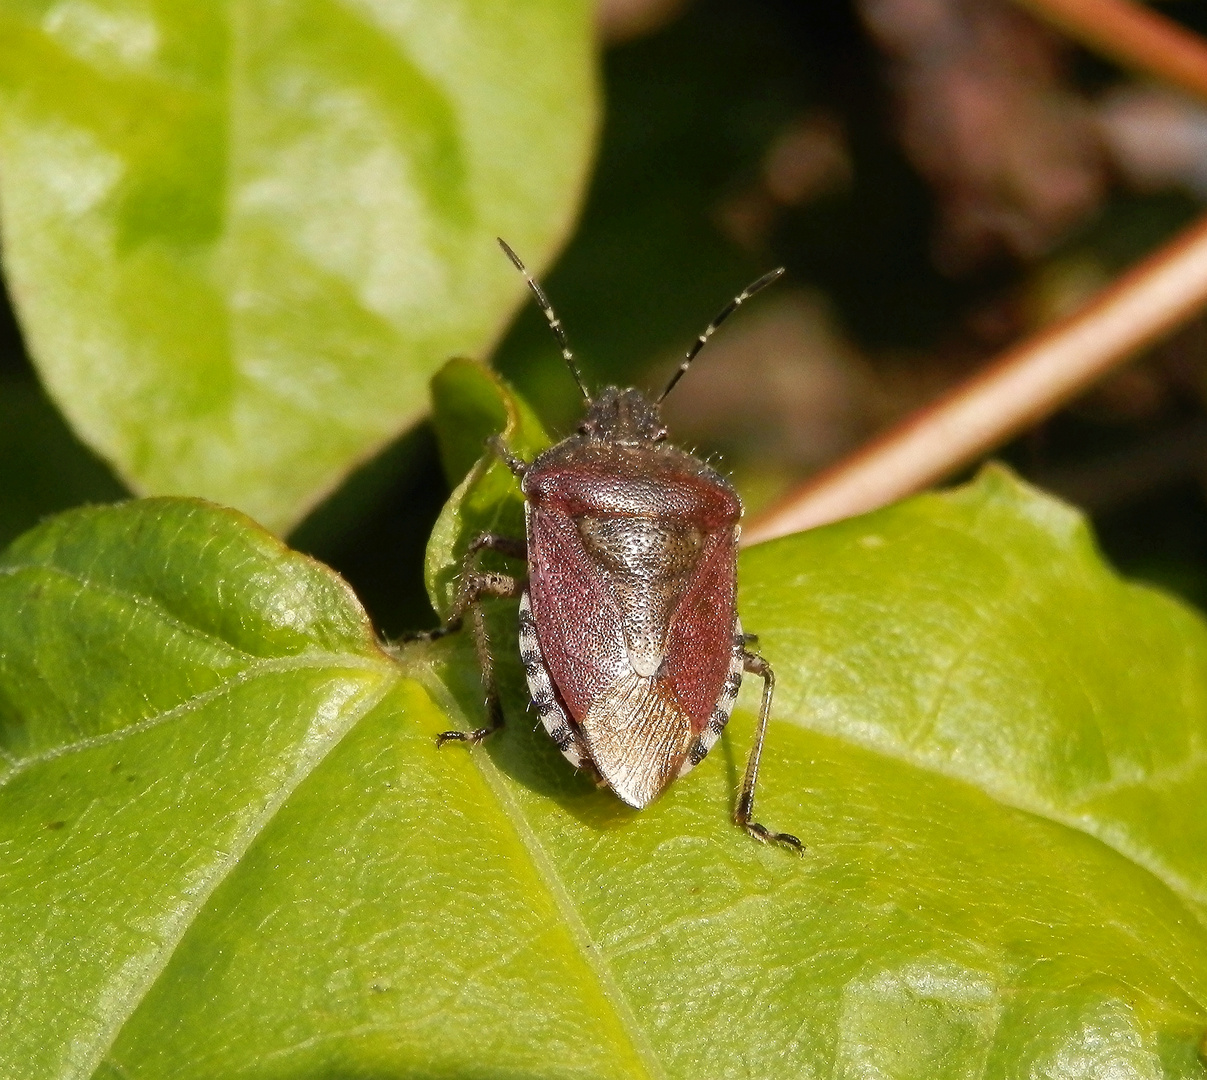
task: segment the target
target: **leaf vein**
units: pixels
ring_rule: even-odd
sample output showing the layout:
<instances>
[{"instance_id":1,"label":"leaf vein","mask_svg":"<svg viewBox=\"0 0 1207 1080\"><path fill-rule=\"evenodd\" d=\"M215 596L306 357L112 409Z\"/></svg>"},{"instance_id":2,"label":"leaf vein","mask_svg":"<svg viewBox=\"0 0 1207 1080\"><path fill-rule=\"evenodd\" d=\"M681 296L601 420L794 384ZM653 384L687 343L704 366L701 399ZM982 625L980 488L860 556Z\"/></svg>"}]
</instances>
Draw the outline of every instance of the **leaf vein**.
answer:
<instances>
[{"instance_id":1,"label":"leaf vein","mask_svg":"<svg viewBox=\"0 0 1207 1080\"><path fill-rule=\"evenodd\" d=\"M112 1012L115 1018L98 1036L94 1054L89 1054L93 1064L87 1075L108 1057L125 1024L172 959L181 940L218 887L235 868L251 845L288 801L297 788L358 723L378 705L399 681L400 674L396 669L377 686L367 691L348 710L347 721L340 730L331 732L327 739L308 742L308 752L300 756L293 774L281 784L277 792L264 808L231 842L224 858L216 862L209 879L197 888L190 903L184 905L162 934L164 946L146 968L144 979L134 980L124 998L115 1001Z\"/></svg>"},{"instance_id":2,"label":"leaf vein","mask_svg":"<svg viewBox=\"0 0 1207 1080\"><path fill-rule=\"evenodd\" d=\"M384 671L384 665L349 654L306 653L290 657L262 660L219 684L192 696L172 707L132 724L99 735L86 737L24 758L16 758L10 770L0 776L0 790L16 777L43 763L74 753L109 744L157 727L188 714L229 693L234 689L266 674L331 667L369 671Z\"/></svg>"},{"instance_id":3,"label":"leaf vein","mask_svg":"<svg viewBox=\"0 0 1207 1080\"><path fill-rule=\"evenodd\" d=\"M576 945L585 966L595 975L603 995L611 1006L634 1051L651 1080L666 1080L666 1072L600 947L596 945L576 909L546 849L519 808L499 771L487 755L477 754L472 759L497 799L500 808L511 824L535 871L561 915L568 933ZM412 661L408 666L446 712L465 720L459 705L431 664Z\"/></svg>"},{"instance_id":4,"label":"leaf vein","mask_svg":"<svg viewBox=\"0 0 1207 1080\"><path fill-rule=\"evenodd\" d=\"M219 636L186 621L149 597L139 593L126 591L52 564L36 563L28 563L15 566L0 567L0 576L15 577L24 572L52 574L77 584L81 589L96 593L128 603L139 609L151 612L160 620L178 632L192 637L218 642L243 656L259 660L256 655Z\"/></svg>"}]
</instances>

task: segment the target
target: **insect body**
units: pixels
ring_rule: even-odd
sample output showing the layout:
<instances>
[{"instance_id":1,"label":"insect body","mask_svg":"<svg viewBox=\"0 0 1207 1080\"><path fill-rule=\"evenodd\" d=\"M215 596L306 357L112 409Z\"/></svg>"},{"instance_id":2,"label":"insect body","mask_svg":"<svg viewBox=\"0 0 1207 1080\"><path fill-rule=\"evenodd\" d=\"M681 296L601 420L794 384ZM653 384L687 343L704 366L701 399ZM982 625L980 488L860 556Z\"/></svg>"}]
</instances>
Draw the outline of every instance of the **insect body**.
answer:
<instances>
[{"instance_id":1,"label":"insect body","mask_svg":"<svg viewBox=\"0 0 1207 1080\"><path fill-rule=\"evenodd\" d=\"M520 479L526 502L526 544L487 533L472 543L450 629L470 610L487 690L490 723L474 732L445 732L439 739L477 742L503 723L493 680L493 663L478 602L485 596L519 596L520 648L532 700L544 726L564 755L630 805L641 809L702 760L725 728L746 670L764 678L764 691L757 734L733 818L752 836L801 848L795 836L770 831L752 819L754 793L775 680L768 663L749 649L736 612L736 549L742 505L731 483L698 458L668 444L658 406L720 322L743 301L780 276L782 270L765 276L736 298L698 339L662 395L653 403L636 390L608 387L592 399L585 389L559 323L542 291L507 245L499 241L537 296L589 406L577 432L526 464L495 441L492 446ZM486 547L528 561L528 581L474 570L475 554Z\"/></svg>"}]
</instances>

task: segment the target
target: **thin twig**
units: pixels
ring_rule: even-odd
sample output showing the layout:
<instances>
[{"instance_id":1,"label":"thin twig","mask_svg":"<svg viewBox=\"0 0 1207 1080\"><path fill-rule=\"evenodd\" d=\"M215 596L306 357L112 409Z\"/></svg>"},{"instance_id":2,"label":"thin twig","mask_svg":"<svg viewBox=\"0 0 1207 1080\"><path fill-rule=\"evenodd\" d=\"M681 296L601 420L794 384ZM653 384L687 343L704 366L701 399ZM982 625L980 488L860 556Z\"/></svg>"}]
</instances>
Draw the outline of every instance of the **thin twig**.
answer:
<instances>
[{"instance_id":1,"label":"thin twig","mask_svg":"<svg viewBox=\"0 0 1207 1080\"><path fill-rule=\"evenodd\" d=\"M1130 0L1017 0L1037 17L1055 26L1088 47L1109 57L1124 66L1140 70L1203 97L1207 97L1207 41L1164 16Z\"/></svg>"},{"instance_id":2,"label":"thin twig","mask_svg":"<svg viewBox=\"0 0 1207 1080\"><path fill-rule=\"evenodd\" d=\"M744 531L746 544L763 541L875 509L951 475L1047 415L1105 374L1197 313L1207 302L1207 218L1205 214L1191 227L1108 286L1081 309L1010 350L972 378L832 468L821 473L757 518Z\"/></svg>"}]
</instances>

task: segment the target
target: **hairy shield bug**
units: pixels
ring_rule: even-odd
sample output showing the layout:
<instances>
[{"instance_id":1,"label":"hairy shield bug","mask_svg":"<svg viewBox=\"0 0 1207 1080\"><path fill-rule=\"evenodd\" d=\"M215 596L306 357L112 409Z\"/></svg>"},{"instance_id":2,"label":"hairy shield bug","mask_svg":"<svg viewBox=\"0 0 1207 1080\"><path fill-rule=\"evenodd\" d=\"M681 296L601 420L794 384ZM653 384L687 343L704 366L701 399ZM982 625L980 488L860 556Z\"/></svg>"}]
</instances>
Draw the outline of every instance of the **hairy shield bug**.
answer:
<instances>
[{"instance_id":1,"label":"hairy shield bug","mask_svg":"<svg viewBox=\"0 0 1207 1080\"><path fill-rule=\"evenodd\" d=\"M566 757L631 806L642 809L703 759L726 726L745 671L763 678L763 693L757 729L733 819L754 838L802 849L795 835L772 832L752 819L756 785L775 681L768 661L748 649L754 638L743 633L736 609L736 550L743 505L731 484L699 458L668 444L658 408L715 330L740 304L783 275L782 267L762 277L733 299L696 340L663 392L652 402L637 390L608 387L593 397L587 390L560 323L543 291L508 245L498 242L527 281L560 345L563 356L587 403L578 431L527 463L518 459L496 438L490 445L519 479L526 503L527 542L485 533L470 544L452 617L437 635L457 629L467 611L471 616L488 702L488 725L475 731L445 731L438 740L476 743L503 724L480 601L486 597L519 597L519 643L532 701L548 734ZM476 570L475 555L486 548L528 563L528 580Z\"/></svg>"}]
</instances>

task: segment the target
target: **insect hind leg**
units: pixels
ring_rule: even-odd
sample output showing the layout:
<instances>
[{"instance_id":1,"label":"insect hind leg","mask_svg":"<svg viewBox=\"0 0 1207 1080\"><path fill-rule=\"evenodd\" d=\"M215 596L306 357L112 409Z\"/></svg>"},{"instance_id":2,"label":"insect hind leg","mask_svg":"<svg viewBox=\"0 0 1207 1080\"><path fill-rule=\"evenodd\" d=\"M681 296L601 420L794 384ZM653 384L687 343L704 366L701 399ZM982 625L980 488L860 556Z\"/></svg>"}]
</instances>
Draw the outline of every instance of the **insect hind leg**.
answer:
<instances>
[{"instance_id":1,"label":"insect hind leg","mask_svg":"<svg viewBox=\"0 0 1207 1080\"><path fill-rule=\"evenodd\" d=\"M524 542L484 532L472 541L466 554L465 565L457 598L449 620L434 636L441 636L460 627L468 610L470 617L486 700L487 724L471 731L444 731L437 736L437 745L452 741L465 742L473 746L504 725L504 720L495 677L493 657L481 601L486 598L515 598L521 595L525 585L524 580L507 574L477 571L473 568L476 555L482 550L489 549L517 559L527 557Z\"/></svg>"},{"instance_id":2,"label":"insect hind leg","mask_svg":"<svg viewBox=\"0 0 1207 1080\"><path fill-rule=\"evenodd\" d=\"M758 723L741 790L734 814L735 823L760 842L780 843L800 853L804 850L800 840L792 834L775 832L753 820L755 792L774 690L774 674L770 665L762 656L744 649L742 655L744 670L762 678L764 684Z\"/></svg>"},{"instance_id":3,"label":"insect hind leg","mask_svg":"<svg viewBox=\"0 0 1207 1080\"><path fill-rule=\"evenodd\" d=\"M525 462L511 452L503 441L502 436L497 434L490 437L487 441L487 446L507 467L517 478L523 479L529 467L529 463Z\"/></svg>"}]
</instances>

